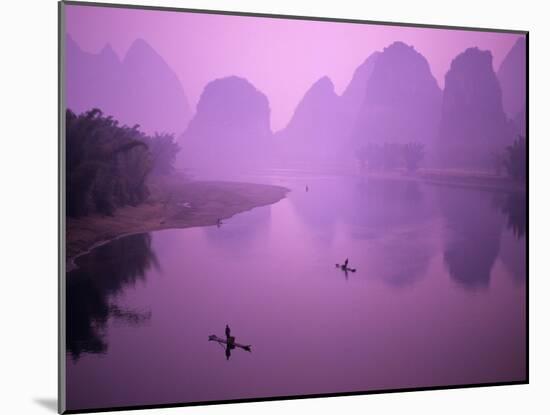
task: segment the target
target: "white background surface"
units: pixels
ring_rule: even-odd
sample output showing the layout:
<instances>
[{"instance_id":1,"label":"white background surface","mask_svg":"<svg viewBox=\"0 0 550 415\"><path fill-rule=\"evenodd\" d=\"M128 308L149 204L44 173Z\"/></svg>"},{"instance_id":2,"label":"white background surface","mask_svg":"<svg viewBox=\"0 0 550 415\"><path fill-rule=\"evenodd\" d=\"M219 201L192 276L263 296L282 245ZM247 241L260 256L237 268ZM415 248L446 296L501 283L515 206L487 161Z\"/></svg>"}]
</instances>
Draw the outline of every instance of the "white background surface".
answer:
<instances>
[{"instance_id":1,"label":"white background surface","mask_svg":"<svg viewBox=\"0 0 550 415\"><path fill-rule=\"evenodd\" d=\"M57 259L57 6L55 0L10 0L0 4L0 210L1 306L0 377L0 414L53 414L55 405L57 377ZM464 414L495 413L499 414L548 413L550 406L550 341L548 315L550 299L550 278L545 234L550 234L549 219L550 138L548 109L550 68L548 51L550 47L548 13L544 1L398 0L373 1L349 0L316 1L306 0L163 0L138 0L141 4L390 21L530 30L530 239L530 385L348 397L141 411L140 414L176 414L233 415L292 413L349 413Z\"/></svg>"}]
</instances>

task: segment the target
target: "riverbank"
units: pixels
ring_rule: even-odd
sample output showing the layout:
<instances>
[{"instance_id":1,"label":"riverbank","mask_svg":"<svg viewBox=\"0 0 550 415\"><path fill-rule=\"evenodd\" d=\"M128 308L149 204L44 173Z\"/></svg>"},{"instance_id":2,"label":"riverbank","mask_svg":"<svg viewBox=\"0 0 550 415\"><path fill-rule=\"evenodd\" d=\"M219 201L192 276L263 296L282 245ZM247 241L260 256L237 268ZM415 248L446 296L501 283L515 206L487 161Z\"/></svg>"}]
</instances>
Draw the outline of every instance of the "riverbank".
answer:
<instances>
[{"instance_id":1,"label":"riverbank","mask_svg":"<svg viewBox=\"0 0 550 415\"><path fill-rule=\"evenodd\" d=\"M454 170L419 169L417 172L411 173L401 170L390 172L365 172L361 174L364 177L377 179L404 180L424 182L429 184L462 187L505 192L526 192L526 187L525 183L512 180L507 177L480 172L474 172Z\"/></svg>"},{"instance_id":2,"label":"riverbank","mask_svg":"<svg viewBox=\"0 0 550 415\"><path fill-rule=\"evenodd\" d=\"M67 218L66 229L66 260L67 270L74 268L75 258L104 243L121 236L171 228L181 228L216 225L219 219L227 219L239 213L261 206L272 204L284 198L289 189L280 186L231 182L182 181L168 179L163 182L151 183L151 198L138 206L128 206L117 209L113 216L92 215L81 218Z\"/></svg>"}]
</instances>

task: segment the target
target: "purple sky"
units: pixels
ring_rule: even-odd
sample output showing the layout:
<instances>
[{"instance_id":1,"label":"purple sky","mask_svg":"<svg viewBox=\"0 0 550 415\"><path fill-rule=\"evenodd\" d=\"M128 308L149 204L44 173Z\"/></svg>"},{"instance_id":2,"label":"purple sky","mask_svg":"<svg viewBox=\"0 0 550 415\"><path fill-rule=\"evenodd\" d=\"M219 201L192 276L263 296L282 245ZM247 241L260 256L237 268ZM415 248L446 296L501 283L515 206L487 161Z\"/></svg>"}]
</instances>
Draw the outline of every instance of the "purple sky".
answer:
<instances>
[{"instance_id":1,"label":"purple sky","mask_svg":"<svg viewBox=\"0 0 550 415\"><path fill-rule=\"evenodd\" d=\"M268 96L272 112L272 128L277 131L286 125L307 89L320 77L328 75L335 85L337 93L341 93L350 81L354 71L372 52L379 50L398 40L412 45L429 60L432 72L440 86L444 87L444 77L453 58L468 47L476 46L491 51L494 57L493 64L495 71L519 35L510 34L325 22L287 20L251 17L195 14L178 12L107 8L87 6L67 6L67 31L84 51L97 53L108 42L121 58L136 38L143 38L161 55L177 74L194 109L204 87L210 80L231 75L243 76Z\"/></svg>"}]
</instances>

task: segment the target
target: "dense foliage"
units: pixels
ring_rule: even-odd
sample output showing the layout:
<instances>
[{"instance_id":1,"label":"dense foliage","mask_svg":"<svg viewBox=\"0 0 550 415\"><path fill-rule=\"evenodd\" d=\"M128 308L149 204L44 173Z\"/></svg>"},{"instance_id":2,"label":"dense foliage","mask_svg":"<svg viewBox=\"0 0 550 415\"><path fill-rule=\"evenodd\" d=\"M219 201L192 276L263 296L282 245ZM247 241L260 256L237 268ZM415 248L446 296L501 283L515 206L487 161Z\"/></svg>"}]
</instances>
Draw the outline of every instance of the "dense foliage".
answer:
<instances>
[{"instance_id":1,"label":"dense foliage","mask_svg":"<svg viewBox=\"0 0 550 415\"><path fill-rule=\"evenodd\" d=\"M155 133L154 137L145 136L140 139L147 144L151 156L152 164L152 174L165 175L173 172L177 153L179 152L180 148L175 140L173 135L164 133L162 134Z\"/></svg>"},{"instance_id":2,"label":"dense foliage","mask_svg":"<svg viewBox=\"0 0 550 415\"><path fill-rule=\"evenodd\" d=\"M424 157L424 148L423 144L411 142L406 144L390 143L385 143L381 145L372 143L366 145L359 148L356 152L356 156L362 167L366 167L370 170L390 170L405 166L410 171L415 171Z\"/></svg>"},{"instance_id":3,"label":"dense foliage","mask_svg":"<svg viewBox=\"0 0 550 415\"><path fill-rule=\"evenodd\" d=\"M519 136L513 143L513 144L507 147L506 150L503 163L508 176L516 180L525 180L527 171L527 146L525 137Z\"/></svg>"},{"instance_id":4,"label":"dense foliage","mask_svg":"<svg viewBox=\"0 0 550 415\"><path fill-rule=\"evenodd\" d=\"M165 174L171 171L176 154L179 149L172 136L166 134L150 137L141 132L138 125L133 127L121 126L111 117L105 117L99 109L94 109L76 116L70 109L66 114L66 159L67 215L73 217L81 216L96 212L102 214L111 215L117 207L127 205L136 205L144 201L149 194L146 184L146 178L151 173Z\"/></svg>"}]
</instances>

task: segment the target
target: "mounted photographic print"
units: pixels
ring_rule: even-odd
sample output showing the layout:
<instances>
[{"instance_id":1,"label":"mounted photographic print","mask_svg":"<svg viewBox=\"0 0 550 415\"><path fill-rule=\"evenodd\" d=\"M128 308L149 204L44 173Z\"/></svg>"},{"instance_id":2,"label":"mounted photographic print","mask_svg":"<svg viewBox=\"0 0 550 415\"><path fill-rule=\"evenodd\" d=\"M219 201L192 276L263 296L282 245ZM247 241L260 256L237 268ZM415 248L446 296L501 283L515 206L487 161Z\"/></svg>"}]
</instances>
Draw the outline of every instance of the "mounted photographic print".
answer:
<instances>
[{"instance_id":1,"label":"mounted photographic print","mask_svg":"<svg viewBox=\"0 0 550 415\"><path fill-rule=\"evenodd\" d=\"M528 382L527 167L528 163L527 32L260 14L70 2L60 2L60 413L314 397L524 383Z\"/></svg>"}]
</instances>

